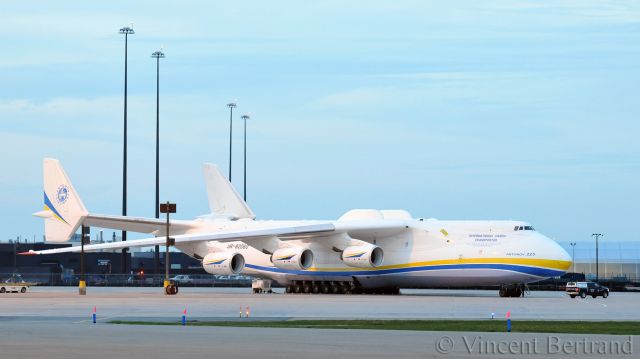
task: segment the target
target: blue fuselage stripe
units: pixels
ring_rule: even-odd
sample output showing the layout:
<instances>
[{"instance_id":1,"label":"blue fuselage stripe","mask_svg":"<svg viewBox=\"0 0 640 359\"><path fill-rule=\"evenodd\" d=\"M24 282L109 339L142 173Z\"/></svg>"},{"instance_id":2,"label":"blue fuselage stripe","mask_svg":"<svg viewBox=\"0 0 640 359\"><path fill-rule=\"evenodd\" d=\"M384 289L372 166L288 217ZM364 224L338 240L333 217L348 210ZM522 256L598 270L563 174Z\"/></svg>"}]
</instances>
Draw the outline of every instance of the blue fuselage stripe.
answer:
<instances>
[{"instance_id":1,"label":"blue fuselage stripe","mask_svg":"<svg viewBox=\"0 0 640 359\"><path fill-rule=\"evenodd\" d=\"M541 277L552 277L561 275L566 272L562 271L545 268L506 264L466 264L421 266L389 269L360 271L328 271L316 270L312 271L304 270L289 270L273 267L269 267L247 264L246 267L251 269L276 273L285 274L320 276L355 276L364 275L368 276L415 272L433 270L470 269L491 269L513 271Z\"/></svg>"}]
</instances>

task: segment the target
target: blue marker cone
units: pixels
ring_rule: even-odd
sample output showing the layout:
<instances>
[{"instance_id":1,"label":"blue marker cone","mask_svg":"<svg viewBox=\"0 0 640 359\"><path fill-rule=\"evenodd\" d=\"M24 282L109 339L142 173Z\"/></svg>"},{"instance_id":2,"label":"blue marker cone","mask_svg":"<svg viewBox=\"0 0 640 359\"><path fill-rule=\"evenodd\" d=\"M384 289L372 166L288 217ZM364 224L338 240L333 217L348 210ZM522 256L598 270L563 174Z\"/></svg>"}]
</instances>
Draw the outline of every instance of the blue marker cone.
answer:
<instances>
[{"instance_id":1,"label":"blue marker cone","mask_svg":"<svg viewBox=\"0 0 640 359\"><path fill-rule=\"evenodd\" d=\"M182 322L181 320L183 326L186 326L186 307L183 312L182 318Z\"/></svg>"},{"instance_id":2,"label":"blue marker cone","mask_svg":"<svg viewBox=\"0 0 640 359\"><path fill-rule=\"evenodd\" d=\"M96 324L96 308L94 305L92 316L92 320L93 324Z\"/></svg>"},{"instance_id":3,"label":"blue marker cone","mask_svg":"<svg viewBox=\"0 0 640 359\"><path fill-rule=\"evenodd\" d=\"M507 332L511 332L511 315L510 311L507 311L506 315L507 321Z\"/></svg>"}]
</instances>

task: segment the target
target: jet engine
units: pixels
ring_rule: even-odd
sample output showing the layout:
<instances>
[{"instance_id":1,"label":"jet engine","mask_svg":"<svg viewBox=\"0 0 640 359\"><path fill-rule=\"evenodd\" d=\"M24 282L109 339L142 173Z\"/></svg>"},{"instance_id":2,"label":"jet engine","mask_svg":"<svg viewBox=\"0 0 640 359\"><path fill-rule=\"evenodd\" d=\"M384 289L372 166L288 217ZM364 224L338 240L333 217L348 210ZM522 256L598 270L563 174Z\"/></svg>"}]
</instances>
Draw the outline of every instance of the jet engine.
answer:
<instances>
[{"instance_id":1,"label":"jet engine","mask_svg":"<svg viewBox=\"0 0 640 359\"><path fill-rule=\"evenodd\" d=\"M299 270L307 270L313 263L314 256L311 250L300 247L289 247L287 248L282 248L275 250L271 258L272 263L277 267L282 269Z\"/></svg>"},{"instance_id":2,"label":"jet engine","mask_svg":"<svg viewBox=\"0 0 640 359\"><path fill-rule=\"evenodd\" d=\"M377 267L381 265L383 261L384 255L383 251L380 247L371 245L372 246L354 246L348 247L342 252L341 259L347 265L352 267L367 268Z\"/></svg>"},{"instance_id":3,"label":"jet engine","mask_svg":"<svg viewBox=\"0 0 640 359\"><path fill-rule=\"evenodd\" d=\"M233 252L215 252L207 254L203 259L202 262L204 270L208 273L216 275L233 275L241 273L245 265L245 259L241 254Z\"/></svg>"}]
</instances>

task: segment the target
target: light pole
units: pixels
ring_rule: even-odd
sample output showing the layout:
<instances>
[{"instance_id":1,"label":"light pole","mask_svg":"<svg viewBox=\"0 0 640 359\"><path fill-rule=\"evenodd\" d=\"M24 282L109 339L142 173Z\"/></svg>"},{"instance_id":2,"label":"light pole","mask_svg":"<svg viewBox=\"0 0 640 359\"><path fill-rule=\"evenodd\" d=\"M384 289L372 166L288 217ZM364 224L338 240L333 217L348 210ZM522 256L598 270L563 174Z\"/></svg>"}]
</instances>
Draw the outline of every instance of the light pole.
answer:
<instances>
[{"instance_id":1,"label":"light pole","mask_svg":"<svg viewBox=\"0 0 640 359\"><path fill-rule=\"evenodd\" d=\"M122 215L126 217L127 211L127 62L128 40L128 35L136 34L135 33L132 27L124 27L119 30L119 33L125 35L125 66L124 89L124 130L123 153L123 192ZM127 273L127 248L122 248L122 273ZM126 231L122 230L122 241L126 241Z\"/></svg>"},{"instance_id":2,"label":"light pole","mask_svg":"<svg viewBox=\"0 0 640 359\"><path fill-rule=\"evenodd\" d=\"M165 277L163 286L165 290L165 294L170 295L177 294L176 286L170 283L169 277L170 261L170 256L169 252L170 246L175 245L175 239L170 237L170 218L169 220L170 213L176 213L176 204L168 202L161 204L160 208L160 212L166 213L166 239L165 270Z\"/></svg>"},{"instance_id":3,"label":"light pole","mask_svg":"<svg viewBox=\"0 0 640 359\"><path fill-rule=\"evenodd\" d=\"M164 58L166 55L160 50L152 53L151 57L156 59L156 69L157 74L156 78L157 82L156 91L157 98L156 105L156 171L155 176L156 174L155 182L156 180L155 197L155 218L159 219L159 205L160 207L159 198L159 62L160 58ZM159 245L156 245L154 249L154 271L157 276L159 267Z\"/></svg>"},{"instance_id":4,"label":"light pole","mask_svg":"<svg viewBox=\"0 0 640 359\"><path fill-rule=\"evenodd\" d=\"M13 275L14 277L17 273L17 250L18 240L16 240L13 242L14 246L14 256L13 271Z\"/></svg>"},{"instance_id":5,"label":"light pole","mask_svg":"<svg viewBox=\"0 0 640 359\"><path fill-rule=\"evenodd\" d=\"M575 272L575 247L576 243L575 242L571 242L570 244L572 247L572 272L576 273Z\"/></svg>"},{"instance_id":6,"label":"light pole","mask_svg":"<svg viewBox=\"0 0 640 359\"><path fill-rule=\"evenodd\" d=\"M80 272L79 291L79 295L86 295L86 286L85 263L85 252L84 248L85 242L90 242L90 227L82 225L81 228L81 243L80 266Z\"/></svg>"},{"instance_id":7,"label":"light pole","mask_svg":"<svg viewBox=\"0 0 640 359\"><path fill-rule=\"evenodd\" d=\"M241 116L241 117L244 121L244 168L243 172L244 176L244 190L243 192L244 198L245 203L247 199L247 136L246 138L247 132L247 122L251 117L250 118L250 113L249 113Z\"/></svg>"},{"instance_id":8,"label":"light pole","mask_svg":"<svg viewBox=\"0 0 640 359\"><path fill-rule=\"evenodd\" d=\"M599 237L603 236L604 235L599 233L595 233L591 235L596 238L596 282L600 281L599 280L599 252L598 243Z\"/></svg>"},{"instance_id":9,"label":"light pole","mask_svg":"<svg viewBox=\"0 0 640 359\"><path fill-rule=\"evenodd\" d=\"M228 106L230 110L230 133L229 154L229 175L228 178L230 183L232 179L232 131L233 109L238 106L237 105L236 100L234 100L227 104L227 108Z\"/></svg>"}]
</instances>

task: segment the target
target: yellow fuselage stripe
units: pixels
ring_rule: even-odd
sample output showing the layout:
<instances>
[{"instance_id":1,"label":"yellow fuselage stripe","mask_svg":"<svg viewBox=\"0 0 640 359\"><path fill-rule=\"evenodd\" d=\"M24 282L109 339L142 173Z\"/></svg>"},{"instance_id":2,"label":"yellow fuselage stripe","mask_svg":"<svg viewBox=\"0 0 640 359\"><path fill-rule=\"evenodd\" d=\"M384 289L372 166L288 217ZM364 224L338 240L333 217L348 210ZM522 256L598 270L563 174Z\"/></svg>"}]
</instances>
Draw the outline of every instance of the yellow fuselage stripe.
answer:
<instances>
[{"instance_id":1,"label":"yellow fuselage stripe","mask_svg":"<svg viewBox=\"0 0 640 359\"><path fill-rule=\"evenodd\" d=\"M450 259L427 261L416 262L383 266L372 268L360 268L357 270L379 270L405 268L442 265L467 264L506 264L532 266L560 270L567 270L571 265L571 261L554 260L546 259L520 258L464 258L462 259ZM316 271L346 271L353 270L353 268L326 268L312 267L307 270Z\"/></svg>"}]
</instances>

